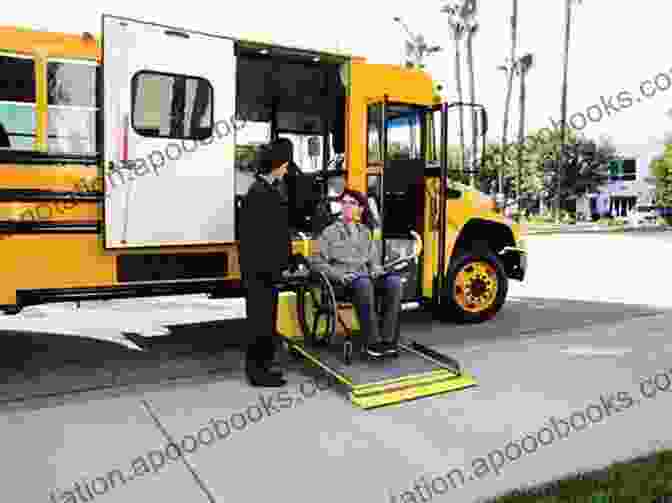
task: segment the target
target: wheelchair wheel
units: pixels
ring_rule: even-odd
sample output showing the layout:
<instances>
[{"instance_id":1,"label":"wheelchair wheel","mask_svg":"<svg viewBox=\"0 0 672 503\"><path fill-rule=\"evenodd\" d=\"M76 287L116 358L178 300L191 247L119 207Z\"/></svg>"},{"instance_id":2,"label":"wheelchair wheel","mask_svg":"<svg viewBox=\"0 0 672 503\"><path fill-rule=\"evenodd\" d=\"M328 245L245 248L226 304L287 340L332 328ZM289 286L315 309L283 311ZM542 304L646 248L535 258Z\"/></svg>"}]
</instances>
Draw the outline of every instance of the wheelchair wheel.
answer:
<instances>
[{"instance_id":1,"label":"wheelchair wheel","mask_svg":"<svg viewBox=\"0 0 672 503\"><path fill-rule=\"evenodd\" d=\"M320 272L312 272L306 282L297 289L297 306L299 322L307 343L316 346L328 346L331 342L336 328L336 300L332 285L324 274Z\"/></svg>"}]
</instances>

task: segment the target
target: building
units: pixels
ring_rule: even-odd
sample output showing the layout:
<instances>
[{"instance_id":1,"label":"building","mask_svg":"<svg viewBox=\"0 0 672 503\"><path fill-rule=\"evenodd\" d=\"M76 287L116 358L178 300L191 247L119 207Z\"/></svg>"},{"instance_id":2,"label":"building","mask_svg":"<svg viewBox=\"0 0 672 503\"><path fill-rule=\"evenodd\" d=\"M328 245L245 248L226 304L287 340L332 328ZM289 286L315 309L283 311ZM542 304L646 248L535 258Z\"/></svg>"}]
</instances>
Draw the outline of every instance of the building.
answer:
<instances>
[{"instance_id":1,"label":"building","mask_svg":"<svg viewBox=\"0 0 672 503\"><path fill-rule=\"evenodd\" d=\"M640 154L635 156L624 156L610 165L608 182L599 188L598 192L608 196L608 210L605 212L598 208L596 202L591 202L592 213L605 214L618 217L626 217L636 206L650 206L655 204L655 179L651 176L649 167L652 156ZM597 199L598 194L592 194L588 196Z\"/></svg>"}]
</instances>

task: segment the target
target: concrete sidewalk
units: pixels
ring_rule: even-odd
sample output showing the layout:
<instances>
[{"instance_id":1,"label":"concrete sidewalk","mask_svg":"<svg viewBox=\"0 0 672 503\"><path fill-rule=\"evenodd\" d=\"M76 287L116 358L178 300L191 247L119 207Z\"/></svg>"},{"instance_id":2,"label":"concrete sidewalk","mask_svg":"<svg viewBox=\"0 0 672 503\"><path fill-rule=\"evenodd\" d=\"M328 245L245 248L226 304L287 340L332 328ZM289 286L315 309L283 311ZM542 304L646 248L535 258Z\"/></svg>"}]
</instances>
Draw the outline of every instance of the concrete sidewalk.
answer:
<instances>
[{"instance_id":1,"label":"concrete sidewalk","mask_svg":"<svg viewBox=\"0 0 672 503\"><path fill-rule=\"evenodd\" d=\"M385 502L428 501L417 494L438 475L457 484L443 492L441 479L435 479L433 501L472 501L529 483L541 482L580 469L598 467L672 442L669 424L672 389L645 400L639 389L640 379L671 373L672 347L668 335L672 315L666 314L519 340L499 340L474 347L445 344L436 348L454 356L477 377L479 388L371 411L354 409L336 389L319 390L303 384L312 376L296 364L283 395L279 390L254 390L243 383L239 371L222 371L206 381L137 386L133 389L85 395L47 407L24 403L4 410L0 420L0 438L7 453L0 462L4 494L14 501L77 502L94 500L86 495L105 495L104 501L186 501L195 502L260 501ZM549 426L551 418L564 419L581 410L592 418L599 406L604 418L526 453L506 445ZM626 409L621 402L606 409L609 395L625 391L640 402ZM194 452L171 461L176 449L165 449L171 439ZM120 474L136 474L122 484ZM459 479L456 469L463 470L464 484ZM507 453L518 460L507 461Z\"/></svg>"},{"instance_id":2,"label":"concrete sidewalk","mask_svg":"<svg viewBox=\"0 0 672 503\"><path fill-rule=\"evenodd\" d=\"M593 224L560 224L538 225L525 225L526 235L555 234L592 233L636 232L660 232L672 230L672 226L666 225L612 225L612 226Z\"/></svg>"}]
</instances>

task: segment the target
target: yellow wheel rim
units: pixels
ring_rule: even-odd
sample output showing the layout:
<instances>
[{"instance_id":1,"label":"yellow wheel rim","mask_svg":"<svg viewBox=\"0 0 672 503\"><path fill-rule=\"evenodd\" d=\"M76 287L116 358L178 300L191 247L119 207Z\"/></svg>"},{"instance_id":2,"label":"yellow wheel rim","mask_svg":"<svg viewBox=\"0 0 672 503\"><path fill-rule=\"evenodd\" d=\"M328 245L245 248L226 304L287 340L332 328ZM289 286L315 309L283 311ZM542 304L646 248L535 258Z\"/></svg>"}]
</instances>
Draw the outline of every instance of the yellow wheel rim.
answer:
<instances>
[{"instance_id":1,"label":"yellow wheel rim","mask_svg":"<svg viewBox=\"0 0 672 503\"><path fill-rule=\"evenodd\" d=\"M478 262L470 262L458 271L455 282L453 295L456 302L463 310L474 313L482 312L490 307L494 302L497 296L498 286L497 274L495 269L490 263L480 261Z\"/></svg>"}]
</instances>

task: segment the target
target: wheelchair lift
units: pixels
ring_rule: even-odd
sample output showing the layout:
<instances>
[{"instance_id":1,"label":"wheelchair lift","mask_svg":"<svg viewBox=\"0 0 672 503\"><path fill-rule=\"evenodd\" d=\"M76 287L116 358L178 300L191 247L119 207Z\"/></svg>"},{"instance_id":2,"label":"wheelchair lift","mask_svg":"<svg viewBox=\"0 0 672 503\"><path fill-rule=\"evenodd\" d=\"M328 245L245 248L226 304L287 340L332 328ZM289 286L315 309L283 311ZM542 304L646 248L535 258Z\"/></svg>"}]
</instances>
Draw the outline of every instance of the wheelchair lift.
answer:
<instances>
[{"instance_id":1,"label":"wheelchair lift","mask_svg":"<svg viewBox=\"0 0 672 503\"><path fill-rule=\"evenodd\" d=\"M336 379L347 388L350 402L366 410L416 399L464 389L475 386L476 382L472 376L462 370L456 361L410 339L399 339L399 354L395 357L388 357L372 360L355 357L349 365L342 360L342 347L339 343L315 347L299 338L284 337L290 353L303 358L316 365ZM354 351L357 356L361 353L358 346Z\"/></svg>"},{"instance_id":2,"label":"wheelchair lift","mask_svg":"<svg viewBox=\"0 0 672 503\"><path fill-rule=\"evenodd\" d=\"M349 398L353 404L365 409L370 409L443 393L465 389L476 385L474 378L462 370L457 361L409 338L398 337L398 355L372 359L363 355L360 337L353 336L353 330L343 321L340 310L345 304L338 302L330 281L322 273L311 271L288 278L280 296L281 312L286 313L297 312L297 319L291 320L286 318L279 320L278 332L283 338L289 353L299 359L304 359L328 373L347 388ZM402 303L402 311L420 308L417 302ZM337 321L344 328L344 337L335 337Z\"/></svg>"}]
</instances>

